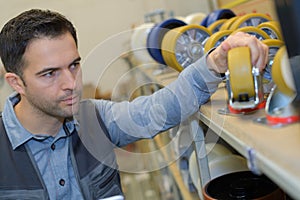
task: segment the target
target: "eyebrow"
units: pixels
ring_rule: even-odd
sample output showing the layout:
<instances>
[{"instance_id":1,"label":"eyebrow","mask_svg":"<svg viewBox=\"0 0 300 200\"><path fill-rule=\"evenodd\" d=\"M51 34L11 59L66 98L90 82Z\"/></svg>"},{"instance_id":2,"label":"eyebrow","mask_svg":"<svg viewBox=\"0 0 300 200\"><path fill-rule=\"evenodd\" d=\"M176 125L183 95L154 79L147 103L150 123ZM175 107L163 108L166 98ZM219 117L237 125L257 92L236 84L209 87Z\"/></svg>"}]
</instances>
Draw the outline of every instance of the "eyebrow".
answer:
<instances>
[{"instance_id":1,"label":"eyebrow","mask_svg":"<svg viewBox=\"0 0 300 200\"><path fill-rule=\"evenodd\" d=\"M76 58L75 60L72 60L74 61L70 63L69 67L75 63L79 62L80 60L81 62L81 57Z\"/></svg>"},{"instance_id":2,"label":"eyebrow","mask_svg":"<svg viewBox=\"0 0 300 200\"><path fill-rule=\"evenodd\" d=\"M36 73L35 75L39 76L40 75L49 71L51 71L59 69L59 67L47 67L42 70ZM69 67L75 63L80 61L81 59L81 57L79 57L75 59L67 66Z\"/></svg>"}]
</instances>

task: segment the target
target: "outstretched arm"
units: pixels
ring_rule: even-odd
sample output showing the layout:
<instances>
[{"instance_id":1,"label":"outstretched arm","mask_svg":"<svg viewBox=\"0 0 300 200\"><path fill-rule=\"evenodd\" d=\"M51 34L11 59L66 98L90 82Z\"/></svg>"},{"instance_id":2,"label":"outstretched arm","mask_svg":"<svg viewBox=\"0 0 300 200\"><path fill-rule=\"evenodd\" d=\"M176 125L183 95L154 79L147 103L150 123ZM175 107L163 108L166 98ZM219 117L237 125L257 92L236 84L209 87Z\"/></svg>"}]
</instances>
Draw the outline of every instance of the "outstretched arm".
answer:
<instances>
[{"instance_id":1,"label":"outstretched arm","mask_svg":"<svg viewBox=\"0 0 300 200\"><path fill-rule=\"evenodd\" d=\"M176 80L164 88L149 96L142 96L135 99L131 102L126 101L118 103L107 101L98 101L97 106L114 143L118 146L122 146L135 141L141 138L152 138L158 133L177 125L199 110L199 107L207 101L212 93L217 89L218 85L222 80L218 73L224 73L227 69L227 52L234 47L245 46L250 46L252 57L252 64L263 69L267 62L268 56L268 47L254 37L244 33L238 33L229 37L219 46L181 72Z\"/></svg>"}]
</instances>

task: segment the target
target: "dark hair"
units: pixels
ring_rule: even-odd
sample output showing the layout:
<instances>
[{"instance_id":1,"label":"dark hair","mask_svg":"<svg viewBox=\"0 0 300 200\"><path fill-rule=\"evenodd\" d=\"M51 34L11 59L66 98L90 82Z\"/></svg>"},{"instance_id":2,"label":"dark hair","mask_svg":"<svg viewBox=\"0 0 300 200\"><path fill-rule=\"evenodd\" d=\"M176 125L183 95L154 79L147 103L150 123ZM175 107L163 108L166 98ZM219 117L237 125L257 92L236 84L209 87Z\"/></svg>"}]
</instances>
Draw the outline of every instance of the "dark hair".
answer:
<instances>
[{"instance_id":1,"label":"dark hair","mask_svg":"<svg viewBox=\"0 0 300 200\"><path fill-rule=\"evenodd\" d=\"M3 64L7 72L11 72L16 74L22 77L23 69L25 65L24 61L23 56L27 47L32 40L39 38L45 37L49 37L53 38L64 34L68 32L72 35L77 46L77 40L76 31L72 23L64 16L56 12L50 11L49 10L31 9L20 14L6 23L0 33L0 56Z\"/></svg>"}]
</instances>

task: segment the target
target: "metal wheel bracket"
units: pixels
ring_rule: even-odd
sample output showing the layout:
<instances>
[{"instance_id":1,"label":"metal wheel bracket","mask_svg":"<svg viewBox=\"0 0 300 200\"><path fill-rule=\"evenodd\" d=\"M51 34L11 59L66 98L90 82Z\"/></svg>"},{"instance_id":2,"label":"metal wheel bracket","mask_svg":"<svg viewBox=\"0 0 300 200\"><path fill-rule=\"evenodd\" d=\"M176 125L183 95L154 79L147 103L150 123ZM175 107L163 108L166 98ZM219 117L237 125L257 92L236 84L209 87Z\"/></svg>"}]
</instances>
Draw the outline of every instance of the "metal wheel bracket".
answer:
<instances>
[{"instance_id":1,"label":"metal wheel bracket","mask_svg":"<svg viewBox=\"0 0 300 200\"><path fill-rule=\"evenodd\" d=\"M249 98L249 101L238 101L233 98L234 96L233 92L230 85L230 73L228 70L226 73L226 78L228 93L229 104L233 109L242 110L242 109L255 108L259 105L258 104L262 102L264 97L263 92L262 78L260 74L259 69L255 67L253 67L252 70L252 74L254 83L254 87L255 95L253 98Z\"/></svg>"}]
</instances>

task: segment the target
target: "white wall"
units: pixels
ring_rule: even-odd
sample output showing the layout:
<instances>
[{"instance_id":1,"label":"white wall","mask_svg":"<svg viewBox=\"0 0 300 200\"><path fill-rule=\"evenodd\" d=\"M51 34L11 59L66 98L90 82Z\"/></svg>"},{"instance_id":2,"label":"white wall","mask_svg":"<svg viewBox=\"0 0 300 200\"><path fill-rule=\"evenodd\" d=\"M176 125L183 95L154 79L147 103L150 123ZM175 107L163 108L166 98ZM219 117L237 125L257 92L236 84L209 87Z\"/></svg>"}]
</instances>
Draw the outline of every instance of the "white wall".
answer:
<instances>
[{"instance_id":1,"label":"white wall","mask_svg":"<svg viewBox=\"0 0 300 200\"><path fill-rule=\"evenodd\" d=\"M33 8L42 8L55 10L60 12L72 21L77 28L79 40L79 50L83 60L84 81L88 82L95 79L95 73L98 77L103 71L103 67L112 62L111 58L115 58L114 65L119 65L120 68L116 68L116 74L123 73L121 68L127 64L117 57L121 54L128 51L130 35L132 27L144 23L144 14L159 9L165 10L167 14L173 12L175 16L186 16L191 13L198 12L209 13L209 0L121 0L9 0L0 0L1 6L0 24L1 28L11 18L25 10ZM0 109L3 101L3 97L7 95L7 87L0 86ZM103 86L104 90L109 89L111 84L111 78L106 77ZM100 49L99 53L103 55L93 55ZM89 66L85 67L88 62ZM94 70L98 71L96 74Z\"/></svg>"}]
</instances>

